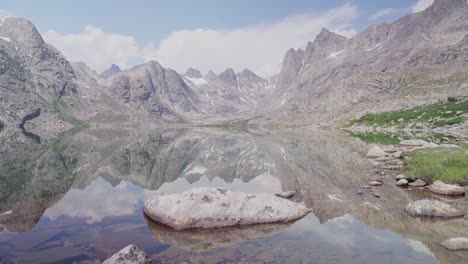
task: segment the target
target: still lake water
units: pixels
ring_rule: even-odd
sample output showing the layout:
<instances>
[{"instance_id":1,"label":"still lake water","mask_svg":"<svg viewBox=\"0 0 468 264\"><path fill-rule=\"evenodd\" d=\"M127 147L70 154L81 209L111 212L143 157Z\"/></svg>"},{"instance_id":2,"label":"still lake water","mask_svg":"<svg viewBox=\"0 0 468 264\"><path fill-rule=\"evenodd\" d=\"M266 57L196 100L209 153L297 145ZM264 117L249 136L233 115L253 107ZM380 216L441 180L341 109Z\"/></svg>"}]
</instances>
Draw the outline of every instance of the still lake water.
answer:
<instances>
[{"instance_id":1,"label":"still lake water","mask_svg":"<svg viewBox=\"0 0 468 264\"><path fill-rule=\"evenodd\" d=\"M39 144L26 138L3 142L0 155L0 263L99 263L130 243L134 244L151 256L154 263L387 263L467 263L467 253L449 252L439 246L439 242L452 236L468 236L468 220L428 221L407 217L403 212L403 207L418 195L389 184L378 190L382 197L377 198L368 193L359 196L356 191L375 175L369 164L362 156L367 146L358 140L321 131L229 131L210 129L181 129L140 133L106 130L90 130L59 141L43 141ZM292 190L298 191L294 201L305 203L314 212L293 223L198 231L176 232L147 220L142 211L143 201L152 195L176 193L200 186L222 187L249 192L274 192Z\"/></svg>"}]
</instances>

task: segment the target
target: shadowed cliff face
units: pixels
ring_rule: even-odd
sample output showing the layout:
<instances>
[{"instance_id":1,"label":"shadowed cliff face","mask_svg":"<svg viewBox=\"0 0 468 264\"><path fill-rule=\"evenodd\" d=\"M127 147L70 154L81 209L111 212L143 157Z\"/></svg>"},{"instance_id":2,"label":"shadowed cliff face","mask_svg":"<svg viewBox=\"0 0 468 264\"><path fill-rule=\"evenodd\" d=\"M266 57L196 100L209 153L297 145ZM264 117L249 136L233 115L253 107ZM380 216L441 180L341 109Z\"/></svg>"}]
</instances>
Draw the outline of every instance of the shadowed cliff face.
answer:
<instances>
[{"instance_id":1,"label":"shadowed cliff face","mask_svg":"<svg viewBox=\"0 0 468 264\"><path fill-rule=\"evenodd\" d=\"M467 257L465 253L454 254L443 249L438 245L442 240L454 236L467 236L467 220L459 219L437 222L414 219L403 214L403 206L417 198L417 194L394 187L392 175L384 179L385 185L376 189L382 198L375 198L369 193L357 196L356 191L376 175L362 155L368 149L362 142L326 132L314 131L295 132L291 130L238 132L218 130L194 129L158 131L138 134L93 130L79 134L51 145L14 142L1 145L8 155L2 155L0 161L0 226L5 230L22 233L0 232L0 241L8 242L0 246L0 256L22 260L16 252L27 250L27 254L37 254L51 258L46 253L65 244L77 249L69 254L87 259L99 259L130 243L136 243L159 260L179 260L197 257L203 260L209 256L219 256L223 259L239 259L258 260L260 252L274 252L276 247L287 250L267 257L281 263L294 256L321 263L336 259L344 261L357 254L356 263L369 263L381 260L384 251L389 262L420 263L434 263L437 259L444 263L463 263ZM222 187L249 192L274 192L294 190L298 193L293 199L312 208L313 213L297 222L284 225L259 226L229 230L220 235L218 231L173 233L170 229L146 222L141 211L143 201L151 195L177 193L194 187ZM38 240L47 238L51 241L40 247L25 249L24 241L33 237ZM454 201L460 206L466 201Z\"/></svg>"}]
</instances>

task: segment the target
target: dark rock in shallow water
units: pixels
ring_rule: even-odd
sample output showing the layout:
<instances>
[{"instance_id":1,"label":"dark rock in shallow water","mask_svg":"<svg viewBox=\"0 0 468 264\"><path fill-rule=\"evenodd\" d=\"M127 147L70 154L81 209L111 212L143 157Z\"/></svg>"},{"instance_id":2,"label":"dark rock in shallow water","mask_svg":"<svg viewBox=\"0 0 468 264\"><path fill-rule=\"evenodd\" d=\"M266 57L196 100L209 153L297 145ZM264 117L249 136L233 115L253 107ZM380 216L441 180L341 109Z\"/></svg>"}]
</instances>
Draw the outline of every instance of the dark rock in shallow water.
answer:
<instances>
[{"instance_id":1,"label":"dark rock in shallow water","mask_svg":"<svg viewBox=\"0 0 468 264\"><path fill-rule=\"evenodd\" d=\"M118 252L108 259L103 262L103 264L147 264L151 263L151 259L142 251L139 249L134 245L129 245Z\"/></svg>"},{"instance_id":2,"label":"dark rock in shallow water","mask_svg":"<svg viewBox=\"0 0 468 264\"><path fill-rule=\"evenodd\" d=\"M275 196L283 198L292 198L296 193L296 191L286 191L279 193L275 193Z\"/></svg>"}]
</instances>

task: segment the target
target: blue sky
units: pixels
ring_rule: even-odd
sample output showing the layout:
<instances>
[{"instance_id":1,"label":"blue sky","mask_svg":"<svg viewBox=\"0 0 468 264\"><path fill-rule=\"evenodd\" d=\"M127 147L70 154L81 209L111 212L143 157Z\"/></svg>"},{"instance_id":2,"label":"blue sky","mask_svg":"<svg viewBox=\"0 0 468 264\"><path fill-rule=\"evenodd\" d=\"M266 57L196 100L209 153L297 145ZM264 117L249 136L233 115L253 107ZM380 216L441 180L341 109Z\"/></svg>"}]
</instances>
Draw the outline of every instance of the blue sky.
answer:
<instances>
[{"instance_id":1,"label":"blue sky","mask_svg":"<svg viewBox=\"0 0 468 264\"><path fill-rule=\"evenodd\" d=\"M361 31L371 24L390 21L413 11L413 7L418 3L426 6L433 0L399 0L387 1L365 0L329 0L325 1L297 0L286 1L282 0L258 0L254 1L242 0L229 1L203 0L164 0L149 1L137 0L127 1L121 0L93 1L89 0L73 1L45 0L38 1L28 0L2 0L0 4L1 13L26 17L34 23L41 33L52 31L57 34L46 34L45 39L55 45L70 59L81 59L100 71L112 60L112 56L104 58L102 62L85 61L90 55L77 54L93 46L89 43L82 43L83 47L73 47L72 43L66 43L62 36L69 36L68 42L80 42L70 36L75 35L83 40L97 30L85 30L86 25L96 29L105 37L111 35L132 38L132 42L108 47L117 49L117 53L132 50L126 58L123 54L115 57L115 63L125 68L147 60L152 57L180 71L189 64L207 64L200 67L206 72L210 68L219 71L228 64L230 58L220 58L223 62L204 63L205 57L191 58L179 65L171 60L174 55L191 49L190 44L179 45L180 51L174 50L163 52L160 46L165 40L170 42L172 47L182 42L192 42L202 46L210 46L206 43L199 43L195 35L179 34L179 39L171 39L171 34L176 35L178 31L188 33L197 29L203 29L197 36L201 38L213 37L213 45L219 44L211 48L216 50L216 55L235 49L217 50L221 46L230 46L222 41L229 41L229 38L219 41L220 36L211 34L207 30L232 33L241 30L264 30L259 28L275 25L292 17L303 17L304 21L288 24L292 27L308 23L313 30L305 30L296 34L310 34L290 42L282 41L281 47L271 51L276 61L263 66L246 63L245 67L252 67L266 75L274 73L281 61L278 51L285 52L288 45L294 48L305 47L307 40L312 41L318 30L314 27L327 26L336 31L347 27L347 35L352 35L351 29L355 32ZM276 42L271 31L264 36L270 41L261 40L257 44L255 34L234 35L233 38L251 38L253 46ZM332 17L332 11L344 7L350 10L337 12L337 17L315 21L326 14ZM243 63L237 59L233 63L234 67L241 68ZM114 38L109 39L101 38L101 42L119 41ZM245 46L245 43L236 43L237 46ZM185 57L173 59L182 61ZM70 50L78 50L74 55ZM209 50L204 54L209 55ZM285 32L279 31L279 35Z\"/></svg>"}]
</instances>

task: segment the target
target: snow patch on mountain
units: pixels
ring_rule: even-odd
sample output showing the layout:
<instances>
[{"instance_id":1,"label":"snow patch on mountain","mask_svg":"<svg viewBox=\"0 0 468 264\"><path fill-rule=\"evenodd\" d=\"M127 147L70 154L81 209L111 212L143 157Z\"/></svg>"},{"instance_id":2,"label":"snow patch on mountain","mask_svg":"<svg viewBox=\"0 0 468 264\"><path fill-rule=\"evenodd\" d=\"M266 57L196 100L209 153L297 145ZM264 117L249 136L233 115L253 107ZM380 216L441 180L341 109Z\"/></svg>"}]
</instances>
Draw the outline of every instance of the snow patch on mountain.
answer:
<instances>
[{"instance_id":1,"label":"snow patch on mountain","mask_svg":"<svg viewBox=\"0 0 468 264\"><path fill-rule=\"evenodd\" d=\"M334 59L338 57L338 56L344 52L344 50L339 51L334 53L332 53L326 58L330 59Z\"/></svg>"},{"instance_id":2,"label":"snow patch on mountain","mask_svg":"<svg viewBox=\"0 0 468 264\"><path fill-rule=\"evenodd\" d=\"M187 77L185 76L186 79L190 81L197 86L204 85L202 84L207 84L208 82L205 78L201 77L203 78L193 78Z\"/></svg>"}]
</instances>

